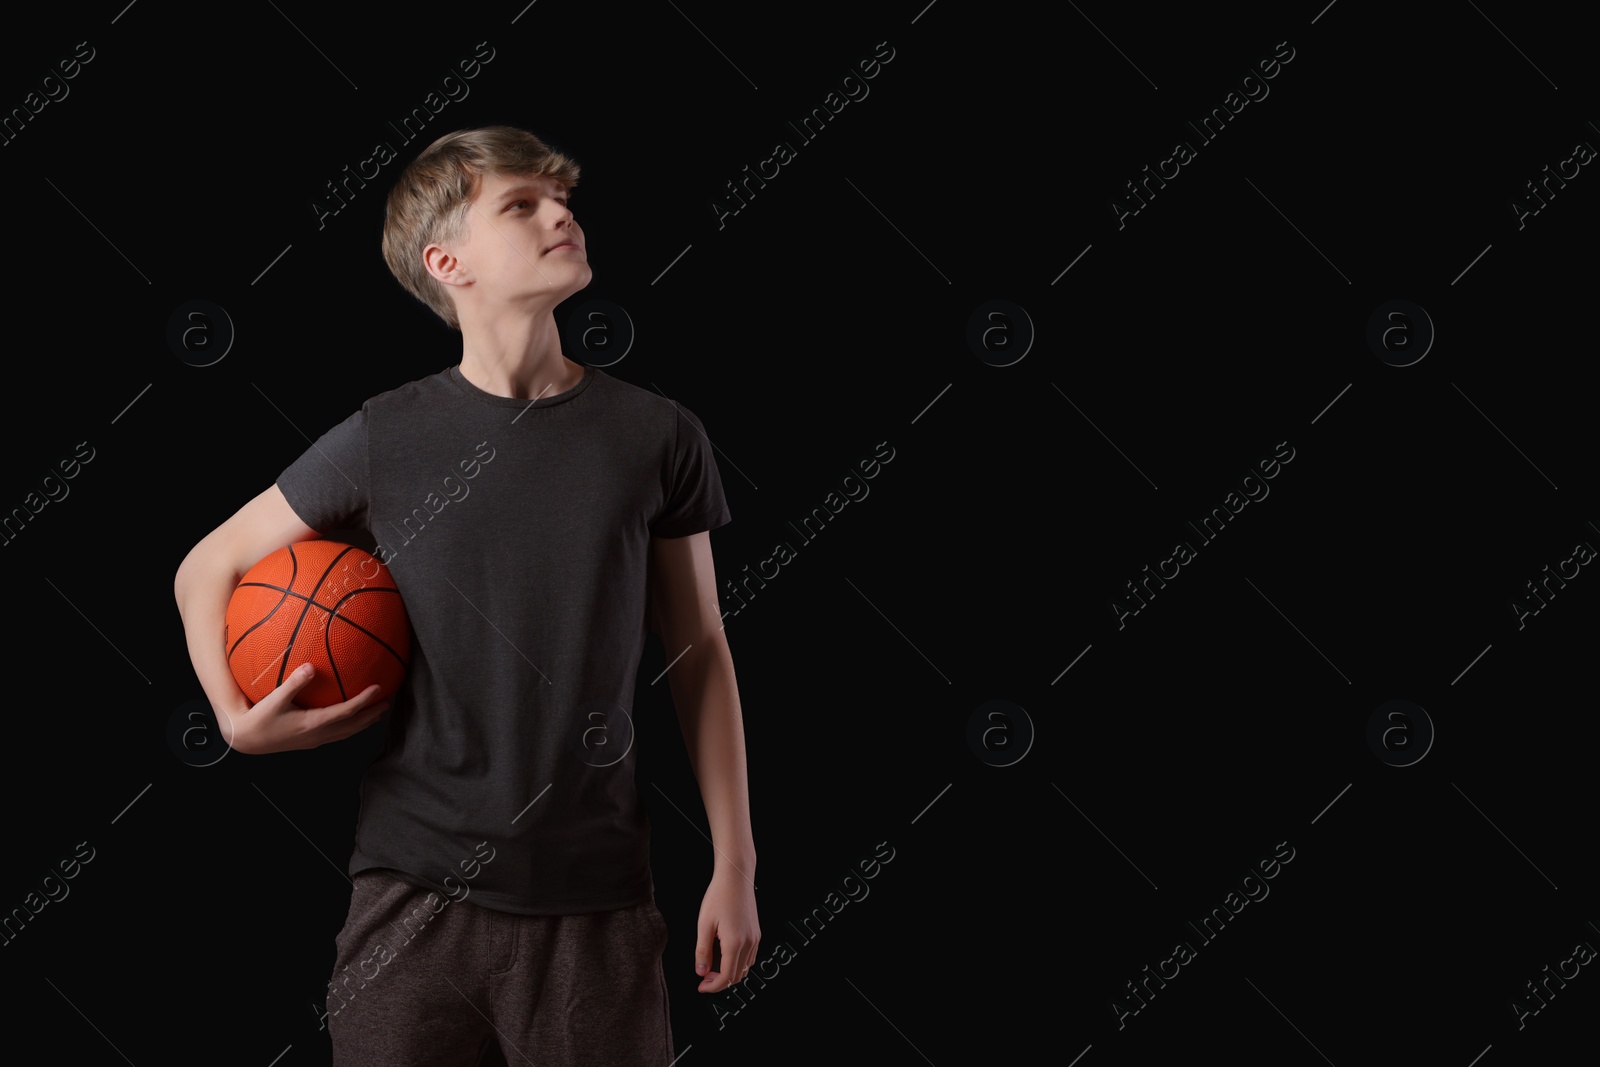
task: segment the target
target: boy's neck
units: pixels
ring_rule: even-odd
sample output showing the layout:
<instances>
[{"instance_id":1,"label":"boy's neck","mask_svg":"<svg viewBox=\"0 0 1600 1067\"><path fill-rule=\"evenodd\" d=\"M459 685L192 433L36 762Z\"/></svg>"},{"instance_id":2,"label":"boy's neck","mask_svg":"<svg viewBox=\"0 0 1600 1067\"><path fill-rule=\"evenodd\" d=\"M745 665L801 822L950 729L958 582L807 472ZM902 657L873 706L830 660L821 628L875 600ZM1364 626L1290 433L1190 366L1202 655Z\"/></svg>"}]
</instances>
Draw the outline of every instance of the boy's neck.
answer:
<instances>
[{"instance_id":1,"label":"boy's neck","mask_svg":"<svg viewBox=\"0 0 1600 1067\"><path fill-rule=\"evenodd\" d=\"M584 367L565 357L561 351L560 335L552 314L537 318L491 324L462 319L463 349L461 373L471 384L493 395L517 399L532 400L558 395L576 386L584 376Z\"/></svg>"}]
</instances>

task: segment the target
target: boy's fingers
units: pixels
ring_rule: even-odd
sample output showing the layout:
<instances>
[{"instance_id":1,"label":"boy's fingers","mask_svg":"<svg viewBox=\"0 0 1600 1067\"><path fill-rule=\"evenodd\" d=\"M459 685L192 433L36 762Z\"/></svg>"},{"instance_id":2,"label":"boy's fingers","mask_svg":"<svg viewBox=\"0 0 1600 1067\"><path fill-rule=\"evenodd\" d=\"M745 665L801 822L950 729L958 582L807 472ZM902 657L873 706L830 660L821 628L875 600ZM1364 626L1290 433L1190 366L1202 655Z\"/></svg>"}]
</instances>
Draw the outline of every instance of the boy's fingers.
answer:
<instances>
[{"instance_id":1,"label":"boy's fingers","mask_svg":"<svg viewBox=\"0 0 1600 1067\"><path fill-rule=\"evenodd\" d=\"M351 720L355 721L366 718L378 708L382 706L387 706L388 701L378 699L379 687L374 685L348 702L350 706L347 713Z\"/></svg>"},{"instance_id":2,"label":"boy's fingers","mask_svg":"<svg viewBox=\"0 0 1600 1067\"><path fill-rule=\"evenodd\" d=\"M253 711L258 708L268 711L274 710L280 705L292 704L296 693L312 680L315 672L310 664L304 664L290 672L278 686L257 700L250 702L246 710Z\"/></svg>"},{"instance_id":3,"label":"boy's fingers","mask_svg":"<svg viewBox=\"0 0 1600 1067\"><path fill-rule=\"evenodd\" d=\"M362 710L360 714L350 720L353 725L352 733L359 732L373 725L387 713L391 705L387 700L370 706Z\"/></svg>"},{"instance_id":4,"label":"boy's fingers","mask_svg":"<svg viewBox=\"0 0 1600 1067\"><path fill-rule=\"evenodd\" d=\"M325 709L335 717L353 716L365 709L375 698L380 689L375 683L355 696L341 703L332 705Z\"/></svg>"},{"instance_id":5,"label":"boy's fingers","mask_svg":"<svg viewBox=\"0 0 1600 1067\"><path fill-rule=\"evenodd\" d=\"M376 724L382 713L368 715L365 711L360 716L354 717L339 725L335 732L328 736L328 740L342 740L355 735Z\"/></svg>"},{"instance_id":6,"label":"boy's fingers","mask_svg":"<svg viewBox=\"0 0 1600 1067\"><path fill-rule=\"evenodd\" d=\"M377 684L373 684L352 699L353 706L357 708L366 707L377 699L380 688Z\"/></svg>"},{"instance_id":7,"label":"boy's fingers","mask_svg":"<svg viewBox=\"0 0 1600 1067\"><path fill-rule=\"evenodd\" d=\"M300 665L285 678L275 690L265 696L253 706L267 705L272 708L275 702L279 707L295 704L295 696L315 678L315 669L309 662Z\"/></svg>"},{"instance_id":8,"label":"boy's fingers","mask_svg":"<svg viewBox=\"0 0 1600 1067\"><path fill-rule=\"evenodd\" d=\"M286 692L291 694L296 693L312 681L315 675L315 669L309 662L300 665L287 677L282 685Z\"/></svg>"},{"instance_id":9,"label":"boy's fingers","mask_svg":"<svg viewBox=\"0 0 1600 1067\"><path fill-rule=\"evenodd\" d=\"M735 962L734 957L712 931L702 935L701 941L696 944L697 972L705 982L712 982L709 986L702 984L701 992L722 992L743 976L734 971Z\"/></svg>"},{"instance_id":10,"label":"boy's fingers","mask_svg":"<svg viewBox=\"0 0 1600 1067\"><path fill-rule=\"evenodd\" d=\"M303 722L305 733L339 725L345 727L371 724L363 721L362 715L369 710L366 706L375 696L380 689L376 684L349 700L320 709L305 709Z\"/></svg>"}]
</instances>

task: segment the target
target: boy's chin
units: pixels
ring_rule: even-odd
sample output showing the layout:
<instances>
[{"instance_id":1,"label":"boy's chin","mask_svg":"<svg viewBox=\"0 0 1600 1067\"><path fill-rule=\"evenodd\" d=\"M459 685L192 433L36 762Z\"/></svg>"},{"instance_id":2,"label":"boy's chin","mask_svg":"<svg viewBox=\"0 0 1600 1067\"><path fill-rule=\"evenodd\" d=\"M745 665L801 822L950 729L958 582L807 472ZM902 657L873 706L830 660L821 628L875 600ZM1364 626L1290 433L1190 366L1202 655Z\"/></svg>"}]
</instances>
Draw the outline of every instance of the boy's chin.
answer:
<instances>
[{"instance_id":1,"label":"boy's chin","mask_svg":"<svg viewBox=\"0 0 1600 1067\"><path fill-rule=\"evenodd\" d=\"M593 270L585 263L577 266L570 274L562 287L569 294L578 292L587 287L593 281Z\"/></svg>"}]
</instances>

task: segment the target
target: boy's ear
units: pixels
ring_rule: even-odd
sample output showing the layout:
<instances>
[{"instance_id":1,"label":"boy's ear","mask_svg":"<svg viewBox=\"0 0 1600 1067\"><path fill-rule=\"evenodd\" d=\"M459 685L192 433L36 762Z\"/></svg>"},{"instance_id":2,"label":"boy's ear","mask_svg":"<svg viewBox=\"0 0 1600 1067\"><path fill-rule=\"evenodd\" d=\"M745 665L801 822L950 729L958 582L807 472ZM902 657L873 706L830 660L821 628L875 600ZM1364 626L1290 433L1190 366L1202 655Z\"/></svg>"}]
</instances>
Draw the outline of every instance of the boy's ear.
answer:
<instances>
[{"instance_id":1,"label":"boy's ear","mask_svg":"<svg viewBox=\"0 0 1600 1067\"><path fill-rule=\"evenodd\" d=\"M457 284L463 279L464 271L458 259L440 245L430 245L424 251L423 256L426 269L439 282L446 285Z\"/></svg>"}]
</instances>

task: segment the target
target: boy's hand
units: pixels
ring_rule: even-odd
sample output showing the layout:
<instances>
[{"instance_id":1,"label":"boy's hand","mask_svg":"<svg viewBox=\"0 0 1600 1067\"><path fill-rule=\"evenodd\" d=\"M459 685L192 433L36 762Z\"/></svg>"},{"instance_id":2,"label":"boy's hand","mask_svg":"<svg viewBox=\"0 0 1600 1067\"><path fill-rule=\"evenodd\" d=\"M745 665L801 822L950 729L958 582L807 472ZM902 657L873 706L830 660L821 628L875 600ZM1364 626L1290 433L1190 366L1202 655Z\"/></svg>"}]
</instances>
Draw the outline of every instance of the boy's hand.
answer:
<instances>
[{"instance_id":1,"label":"boy's hand","mask_svg":"<svg viewBox=\"0 0 1600 1067\"><path fill-rule=\"evenodd\" d=\"M697 990L702 993L716 993L745 978L756 957L760 934L753 884L746 874L732 866L719 863L715 869L699 914L696 953L696 971L702 978ZM720 948L720 971L711 971L714 940Z\"/></svg>"},{"instance_id":2,"label":"boy's hand","mask_svg":"<svg viewBox=\"0 0 1600 1067\"><path fill-rule=\"evenodd\" d=\"M314 668L308 663L298 668L279 686L252 706L247 704L228 709L216 708L218 723L224 739L235 750L249 755L313 748L349 737L374 724L390 707L391 701L374 702L380 688L375 684L350 700L321 709L304 709L293 703L294 696L315 676Z\"/></svg>"}]
</instances>

